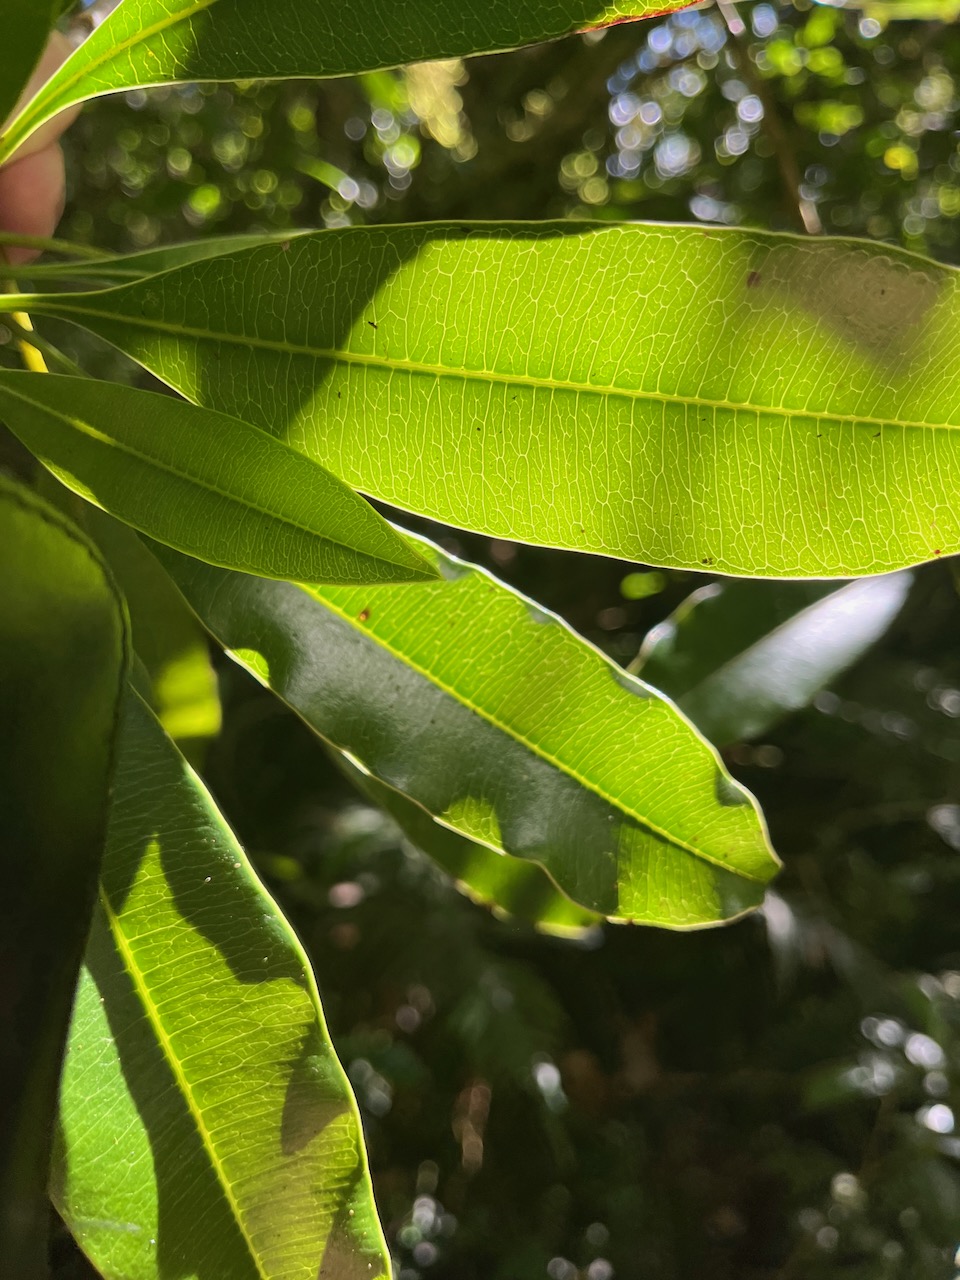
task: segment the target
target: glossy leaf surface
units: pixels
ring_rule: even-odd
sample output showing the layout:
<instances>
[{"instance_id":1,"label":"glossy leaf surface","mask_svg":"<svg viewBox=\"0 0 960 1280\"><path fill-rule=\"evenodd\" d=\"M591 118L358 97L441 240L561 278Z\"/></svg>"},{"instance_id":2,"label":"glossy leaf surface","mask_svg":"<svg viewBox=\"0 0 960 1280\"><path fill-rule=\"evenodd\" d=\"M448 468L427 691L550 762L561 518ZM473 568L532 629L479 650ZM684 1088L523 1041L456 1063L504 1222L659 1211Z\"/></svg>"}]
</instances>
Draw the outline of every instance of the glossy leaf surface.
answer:
<instances>
[{"instance_id":1,"label":"glossy leaf surface","mask_svg":"<svg viewBox=\"0 0 960 1280\"><path fill-rule=\"evenodd\" d=\"M602 921L603 917L578 906L562 894L541 865L505 855L485 845L471 840L434 820L426 811L407 796L364 772L345 756L333 750L332 755L352 784L388 813L411 842L430 857L455 881L462 892L479 904L492 908L496 913L532 924L544 932L565 936L576 936Z\"/></svg>"},{"instance_id":2,"label":"glossy leaf surface","mask_svg":"<svg viewBox=\"0 0 960 1280\"><path fill-rule=\"evenodd\" d=\"M430 577L432 573L401 537L361 499L329 473L255 427L217 413L203 412L172 397L90 380L6 371L0 373L0 411L16 435L65 485L127 523L161 541L216 563L264 575L308 581L396 581Z\"/></svg>"},{"instance_id":3,"label":"glossy leaf surface","mask_svg":"<svg viewBox=\"0 0 960 1280\"><path fill-rule=\"evenodd\" d=\"M449 523L496 535L674 566L769 576L844 576L881 572L960 550L960 383L955 375L960 309L956 272L886 246L704 227L463 226L459 224L329 231L204 262L98 294L11 302L73 319L109 339L192 399L260 424L371 495Z\"/></svg>"},{"instance_id":4,"label":"glossy leaf surface","mask_svg":"<svg viewBox=\"0 0 960 1280\"><path fill-rule=\"evenodd\" d=\"M101 895L74 1017L61 1104L62 1151L52 1188L58 1208L105 1280L310 1280L329 1275L348 1280L381 1280L390 1270L374 1212L357 1110L326 1033L315 984L304 953L198 780L134 694L128 695Z\"/></svg>"},{"instance_id":5,"label":"glossy leaf surface","mask_svg":"<svg viewBox=\"0 0 960 1280\"><path fill-rule=\"evenodd\" d=\"M65 106L99 95L138 87L180 82L338 76L420 60L460 56L515 47L607 23L683 6L658 0L494 0L459 7L453 23L448 0L370 0L365 5L345 6L333 0L272 0L268 10L260 0L123 0L44 90L9 139L2 139L3 150Z\"/></svg>"},{"instance_id":6,"label":"glossy leaf surface","mask_svg":"<svg viewBox=\"0 0 960 1280\"><path fill-rule=\"evenodd\" d=\"M105 840L119 696L126 663L126 636L122 602L98 555L74 527L21 486L0 478L0 755L0 1097L0 1274L23 1280L45 1277L48 1216L46 1190L61 1061Z\"/></svg>"},{"instance_id":7,"label":"glossy leaf surface","mask_svg":"<svg viewBox=\"0 0 960 1280\"><path fill-rule=\"evenodd\" d=\"M614 665L558 620L483 572L421 543L443 580L407 591L390 587L361 590L309 589L231 575L158 549L158 556L213 635L331 744L346 752L376 779L405 794L438 821L471 841L543 865L563 892L581 906L609 917L683 928L721 922L756 906L778 865L751 797L730 779L713 751L668 704Z\"/></svg>"},{"instance_id":8,"label":"glossy leaf surface","mask_svg":"<svg viewBox=\"0 0 960 1280\"><path fill-rule=\"evenodd\" d=\"M701 588L670 618L650 632L634 669L646 681L671 696L703 733L718 746L762 734L788 714L808 704L813 696L852 664L886 631L906 599L913 577L908 572L872 578L832 590L821 584L730 581Z\"/></svg>"}]
</instances>

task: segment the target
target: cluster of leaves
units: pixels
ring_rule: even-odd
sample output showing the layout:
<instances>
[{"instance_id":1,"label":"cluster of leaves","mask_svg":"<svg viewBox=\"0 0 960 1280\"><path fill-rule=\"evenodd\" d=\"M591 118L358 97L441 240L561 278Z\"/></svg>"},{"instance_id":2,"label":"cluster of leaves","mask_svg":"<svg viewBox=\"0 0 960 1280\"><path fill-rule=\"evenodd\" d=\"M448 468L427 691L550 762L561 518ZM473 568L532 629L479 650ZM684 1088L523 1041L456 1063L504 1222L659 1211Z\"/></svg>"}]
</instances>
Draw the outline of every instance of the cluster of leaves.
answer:
<instances>
[{"instance_id":1,"label":"cluster of leaves","mask_svg":"<svg viewBox=\"0 0 960 1280\"><path fill-rule=\"evenodd\" d=\"M401 1274L542 1276L835 1274L946 1275L958 1194L951 1141L957 987L948 937L933 939L929 901L953 882L936 851L958 826L949 796L957 755L936 728L956 691L939 668L877 659L863 697L828 695L774 740L769 734L885 632L912 587L905 627L941 655L955 620L949 578L940 567L843 588L748 584L703 590L647 639L632 669L668 692L757 789L792 873L759 927L695 938L601 929L601 917L685 927L728 919L757 904L775 865L755 810L686 721L517 593L431 544L399 536L335 478L424 516L496 535L454 545L569 617L626 664L645 630L710 570L828 577L898 567L956 550L949 365L956 306L952 273L891 252L699 230L459 225L465 218L570 212L608 222L635 213L786 225L801 217L938 249L949 237L953 101L948 38L926 54L922 31L890 37L873 17L755 8L751 44L709 10L481 61L386 71L390 61L517 42L510 24L437 45L386 45L356 82L142 91L155 81L353 70L377 15L321 55L300 38L284 66L251 63L225 0L188 35L129 43L144 15L128 0L111 19L42 99L33 119L87 93L130 88L122 125L108 99L77 130L112 140L88 151L68 228L104 246L144 248L195 227L259 233L258 242L218 242L32 269L37 293L9 300L90 372L134 378L98 338L181 392L193 405L102 382L2 372L0 402L12 431L76 497L48 478L40 486L101 548L133 617L134 683L194 760L219 719L204 644L171 581L228 653L336 749L341 770L398 825L344 795L296 721L269 694L227 674L226 728L204 770L308 944L369 1129L378 1187ZM278 1274L290 1266L384 1267L349 1094L324 1036L307 964L202 788L129 693L101 894L67 1062L53 1198L103 1275ZM901 878L864 873L904 822L925 841ZM571 558L582 549L678 569L648 574ZM515 921L506 926L459 898L434 865ZM350 228L350 224L443 215L442 228ZM637 9L583 10L540 36ZM274 722L279 763L242 725ZM796 782L832 785L814 817ZM845 147L870 169L863 201ZM321 237L285 236L301 221L327 223ZM558 559L504 538L569 548ZM128 1146L108 1178L102 1152ZM924 173L921 203L903 185ZM540 161L528 190L514 177Z\"/></svg>"}]
</instances>

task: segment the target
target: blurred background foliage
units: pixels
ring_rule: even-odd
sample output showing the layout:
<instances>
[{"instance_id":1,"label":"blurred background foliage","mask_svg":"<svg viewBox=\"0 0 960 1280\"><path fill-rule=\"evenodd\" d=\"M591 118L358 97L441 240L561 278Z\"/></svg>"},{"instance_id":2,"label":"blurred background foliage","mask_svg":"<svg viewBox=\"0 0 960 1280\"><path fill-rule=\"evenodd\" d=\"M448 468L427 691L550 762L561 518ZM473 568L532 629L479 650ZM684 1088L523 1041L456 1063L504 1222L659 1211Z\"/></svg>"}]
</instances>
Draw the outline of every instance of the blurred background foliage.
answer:
<instances>
[{"instance_id":1,"label":"blurred background foliage","mask_svg":"<svg viewBox=\"0 0 960 1280\"><path fill-rule=\"evenodd\" d=\"M476 907L349 786L299 721L229 663L219 670L225 722L207 757L205 776L313 956L333 1035L362 1107L378 1197L401 1280L820 1280L951 1280L960 1228L960 712L960 601L951 564L921 568L899 618L858 664L760 739L725 745L727 764L760 797L785 868L763 913L725 930L688 935L605 926L572 941L545 936ZM70 198L61 235L121 252L206 234L454 217L696 220L871 237L960 263L960 28L797 2L709 6L513 54L378 73L353 80L167 89L93 103L67 137ZM632 662L647 632L711 578L516 546L430 526L433 536L556 610L621 664ZM69 352L100 372L122 373L116 357L50 325ZM62 1236L55 1261L59 1280L90 1274Z\"/></svg>"}]
</instances>

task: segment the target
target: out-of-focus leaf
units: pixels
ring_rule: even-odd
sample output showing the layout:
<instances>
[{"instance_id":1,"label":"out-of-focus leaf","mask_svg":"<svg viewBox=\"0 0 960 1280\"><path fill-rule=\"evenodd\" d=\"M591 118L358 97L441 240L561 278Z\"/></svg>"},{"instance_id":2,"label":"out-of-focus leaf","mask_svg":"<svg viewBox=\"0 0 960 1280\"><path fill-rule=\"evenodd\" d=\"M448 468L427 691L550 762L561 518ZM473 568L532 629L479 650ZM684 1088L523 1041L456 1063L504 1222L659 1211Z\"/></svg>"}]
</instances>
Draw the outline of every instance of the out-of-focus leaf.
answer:
<instances>
[{"instance_id":1,"label":"out-of-focus leaf","mask_svg":"<svg viewBox=\"0 0 960 1280\"><path fill-rule=\"evenodd\" d=\"M419 805L400 792L363 771L345 755L334 751L332 756L351 782L392 817L410 841L440 865L457 883L462 892L479 904L493 908L496 913L532 924L544 932L565 936L577 936L601 922L604 917L578 906L560 892L541 865L504 855L437 822Z\"/></svg>"},{"instance_id":2,"label":"out-of-focus leaf","mask_svg":"<svg viewBox=\"0 0 960 1280\"><path fill-rule=\"evenodd\" d=\"M0 160L41 123L64 107L96 96L141 87L182 82L339 76L421 60L464 56L551 39L581 29L682 7L680 3L655 0L489 0L457 8L454 22L448 0L369 0L365 5L345 6L332 0L272 0L268 10L260 0L123 0L49 83L0 144Z\"/></svg>"},{"instance_id":3,"label":"out-of-focus leaf","mask_svg":"<svg viewBox=\"0 0 960 1280\"><path fill-rule=\"evenodd\" d=\"M204 789L139 699L131 692L126 704L101 894L76 1005L61 1099L61 1150L53 1181L53 1197L68 1225L105 1280L168 1280L172 1276L224 1280L309 1280L328 1275L349 1280L380 1280L390 1271L373 1204L359 1119L345 1078L327 1036L316 987L304 953Z\"/></svg>"},{"instance_id":4,"label":"out-of-focus leaf","mask_svg":"<svg viewBox=\"0 0 960 1280\"><path fill-rule=\"evenodd\" d=\"M828 0L832 5L860 10L884 25L893 20L904 20L954 22L960 14L960 3L956 0Z\"/></svg>"},{"instance_id":5,"label":"out-of-focus leaf","mask_svg":"<svg viewBox=\"0 0 960 1280\"><path fill-rule=\"evenodd\" d=\"M350 754L372 777L403 793L437 820L471 841L543 865L563 892L582 907L612 918L687 928L722 922L759 904L764 885L779 868L755 804L726 774L715 752L657 695L615 666L558 620L487 574L418 541L443 580L408 591L387 587L363 590L309 589L225 573L157 547L157 555L213 635L332 745Z\"/></svg>"},{"instance_id":6,"label":"out-of-focus leaf","mask_svg":"<svg viewBox=\"0 0 960 1280\"><path fill-rule=\"evenodd\" d=\"M904 602L913 578L908 571L856 582L834 590L822 584L729 581L702 588L648 635L633 671L671 697L706 736L718 745L762 734L788 714L808 704L814 695L853 663L886 631Z\"/></svg>"},{"instance_id":7,"label":"out-of-focus leaf","mask_svg":"<svg viewBox=\"0 0 960 1280\"><path fill-rule=\"evenodd\" d=\"M106 829L118 704L126 661L125 625L121 600L93 546L51 508L20 487L0 478L0 841L0 1275L35 1280L46 1275L47 1218L46 1189L59 1076L72 1001L94 900Z\"/></svg>"},{"instance_id":8,"label":"out-of-focus leaf","mask_svg":"<svg viewBox=\"0 0 960 1280\"><path fill-rule=\"evenodd\" d=\"M410 581L434 576L409 545L371 507L328 472L250 424L193 407L171 397L104 382L4 370L0 372L0 406L8 425L66 486L151 537L215 563L256 573L306 581Z\"/></svg>"},{"instance_id":9,"label":"out-of-focus leaf","mask_svg":"<svg viewBox=\"0 0 960 1280\"><path fill-rule=\"evenodd\" d=\"M207 636L168 576L133 531L89 504L84 504L83 526L101 550L124 595L130 614L134 649L143 662L150 679L151 705L164 729L189 759L220 731L221 711L216 676L211 663Z\"/></svg>"},{"instance_id":10,"label":"out-of-focus leaf","mask_svg":"<svg viewBox=\"0 0 960 1280\"><path fill-rule=\"evenodd\" d=\"M213 259L101 293L20 298L6 304L75 320L105 337L195 401L258 423L369 494L443 521L507 538L603 553L660 565L769 576L839 577L886 571L960 550L960 389L953 368L960 332L957 272L883 245L699 226L592 226L563 224L348 228Z\"/></svg>"}]
</instances>

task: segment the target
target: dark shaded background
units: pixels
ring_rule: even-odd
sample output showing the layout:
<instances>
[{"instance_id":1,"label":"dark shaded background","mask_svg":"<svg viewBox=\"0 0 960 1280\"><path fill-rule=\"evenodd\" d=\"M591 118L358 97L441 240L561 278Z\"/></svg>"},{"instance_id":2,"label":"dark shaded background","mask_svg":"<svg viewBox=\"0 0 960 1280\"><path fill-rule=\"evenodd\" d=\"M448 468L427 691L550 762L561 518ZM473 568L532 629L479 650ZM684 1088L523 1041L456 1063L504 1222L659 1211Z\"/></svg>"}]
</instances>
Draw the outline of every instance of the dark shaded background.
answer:
<instances>
[{"instance_id":1,"label":"dark shaded background","mask_svg":"<svg viewBox=\"0 0 960 1280\"><path fill-rule=\"evenodd\" d=\"M610 926L579 944L543 937L473 906L377 812L351 792L302 724L235 667L221 668L226 727L209 754L205 776L313 956L332 1031L362 1106L379 1202L402 1280L820 1280L948 1280L960 1234L960 1138L952 1132L960 1094L960 604L951 563L921 569L906 609L885 638L840 684L766 738L727 750L728 765L762 800L785 870L764 914L727 929L691 935ZM504 56L332 82L168 90L94 103L68 137L71 198L61 234L122 251L209 233L449 217L703 220L888 239L951 263L960 260L960 30L933 23L895 23L802 2L742 7L746 31L735 37L716 6ZM499 543L432 527L442 544L484 564L566 618L621 663L632 660L645 632L709 576L665 571L644 579L645 598L625 599L622 582L638 566ZM119 357L51 324L49 334L103 375L127 376ZM63 1235L56 1244L57 1280L90 1275Z\"/></svg>"}]
</instances>

